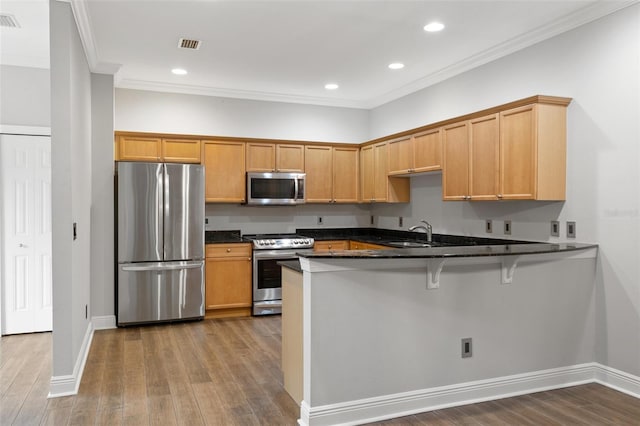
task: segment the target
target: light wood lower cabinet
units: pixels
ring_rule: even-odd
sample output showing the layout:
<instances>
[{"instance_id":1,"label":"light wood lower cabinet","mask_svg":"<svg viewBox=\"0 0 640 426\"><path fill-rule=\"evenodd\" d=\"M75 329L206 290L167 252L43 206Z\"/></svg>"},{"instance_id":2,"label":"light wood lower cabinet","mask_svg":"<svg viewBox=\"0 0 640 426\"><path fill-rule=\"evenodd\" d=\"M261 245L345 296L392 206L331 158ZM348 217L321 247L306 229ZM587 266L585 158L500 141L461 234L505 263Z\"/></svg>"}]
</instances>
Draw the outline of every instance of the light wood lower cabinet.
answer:
<instances>
[{"instance_id":1,"label":"light wood lower cabinet","mask_svg":"<svg viewBox=\"0 0 640 426\"><path fill-rule=\"evenodd\" d=\"M349 240L327 240L325 241L315 241L313 249L316 251L330 251L349 250Z\"/></svg>"},{"instance_id":2,"label":"light wood lower cabinet","mask_svg":"<svg viewBox=\"0 0 640 426\"><path fill-rule=\"evenodd\" d=\"M378 244L355 241L353 241L353 240L349 242L349 249L352 250L375 250L390 249L391 247L386 246Z\"/></svg>"},{"instance_id":3,"label":"light wood lower cabinet","mask_svg":"<svg viewBox=\"0 0 640 426\"><path fill-rule=\"evenodd\" d=\"M245 158L245 143L241 142L235 142L206 140L204 144L203 155L204 153L205 177L205 202L230 203L241 203L245 201L246 187Z\"/></svg>"},{"instance_id":4,"label":"light wood lower cabinet","mask_svg":"<svg viewBox=\"0 0 640 426\"><path fill-rule=\"evenodd\" d=\"M206 245L205 298L206 318L245 316L250 316L252 303L252 249L251 244L239 243L235 244L212 244Z\"/></svg>"}]
</instances>

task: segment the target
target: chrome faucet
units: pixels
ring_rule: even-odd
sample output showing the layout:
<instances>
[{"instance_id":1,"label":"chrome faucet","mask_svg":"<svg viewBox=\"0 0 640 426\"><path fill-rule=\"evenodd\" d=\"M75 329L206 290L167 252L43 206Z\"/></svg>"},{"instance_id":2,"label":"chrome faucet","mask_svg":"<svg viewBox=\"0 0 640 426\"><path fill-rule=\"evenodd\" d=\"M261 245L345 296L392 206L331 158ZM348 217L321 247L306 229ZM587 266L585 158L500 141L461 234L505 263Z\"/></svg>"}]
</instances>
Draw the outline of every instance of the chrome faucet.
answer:
<instances>
[{"instance_id":1,"label":"chrome faucet","mask_svg":"<svg viewBox=\"0 0 640 426\"><path fill-rule=\"evenodd\" d=\"M432 227L425 219L420 222L426 224L424 225L416 225L409 228L409 231L415 231L421 229L425 231L427 235L427 243L431 243L432 241Z\"/></svg>"}]
</instances>

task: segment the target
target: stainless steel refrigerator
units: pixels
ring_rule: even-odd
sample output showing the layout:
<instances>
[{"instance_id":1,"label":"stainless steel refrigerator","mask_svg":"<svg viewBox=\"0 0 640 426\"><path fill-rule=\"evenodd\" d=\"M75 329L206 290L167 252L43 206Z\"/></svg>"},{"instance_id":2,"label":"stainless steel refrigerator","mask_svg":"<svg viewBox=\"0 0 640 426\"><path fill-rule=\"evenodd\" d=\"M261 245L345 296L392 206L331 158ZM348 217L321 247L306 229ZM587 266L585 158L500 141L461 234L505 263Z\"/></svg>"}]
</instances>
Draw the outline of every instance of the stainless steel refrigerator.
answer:
<instances>
[{"instance_id":1,"label":"stainless steel refrigerator","mask_svg":"<svg viewBox=\"0 0 640 426\"><path fill-rule=\"evenodd\" d=\"M119 326L154 322L204 318L204 297L204 168L200 165L179 164L118 162L116 176L117 198L117 322Z\"/></svg>"}]
</instances>

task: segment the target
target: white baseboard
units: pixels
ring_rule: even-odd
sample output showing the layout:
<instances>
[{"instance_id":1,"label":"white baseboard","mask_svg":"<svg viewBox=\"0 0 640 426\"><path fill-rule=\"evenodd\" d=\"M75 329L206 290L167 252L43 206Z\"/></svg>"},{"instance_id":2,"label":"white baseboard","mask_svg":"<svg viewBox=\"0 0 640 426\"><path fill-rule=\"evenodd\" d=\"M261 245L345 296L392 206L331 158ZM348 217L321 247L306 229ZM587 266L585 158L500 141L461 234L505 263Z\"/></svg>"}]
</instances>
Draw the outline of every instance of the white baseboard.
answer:
<instances>
[{"instance_id":1,"label":"white baseboard","mask_svg":"<svg viewBox=\"0 0 640 426\"><path fill-rule=\"evenodd\" d=\"M596 364L597 366L595 373L595 382L640 399L640 377L606 366L600 364Z\"/></svg>"},{"instance_id":2,"label":"white baseboard","mask_svg":"<svg viewBox=\"0 0 640 426\"><path fill-rule=\"evenodd\" d=\"M298 422L301 426L348 425L355 425L410 415L418 413L515 396L589 383L597 382L640 398L640 378L596 363L588 363L568 367L546 370L491 379L426 389L315 407L310 407L304 400L301 405L301 417Z\"/></svg>"},{"instance_id":3,"label":"white baseboard","mask_svg":"<svg viewBox=\"0 0 640 426\"><path fill-rule=\"evenodd\" d=\"M50 384L50 389L48 398L53 398L77 394L90 348L94 330L91 322L89 322L87 328L72 374L63 376L52 376Z\"/></svg>"},{"instance_id":4,"label":"white baseboard","mask_svg":"<svg viewBox=\"0 0 640 426\"><path fill-rule=\"evenodd\" d=\"M96 316L92 317L93 330L97 330L112 329L116 328L116 319L115 315L108 315L106 316Z\"/></svg>"}]
</instances>

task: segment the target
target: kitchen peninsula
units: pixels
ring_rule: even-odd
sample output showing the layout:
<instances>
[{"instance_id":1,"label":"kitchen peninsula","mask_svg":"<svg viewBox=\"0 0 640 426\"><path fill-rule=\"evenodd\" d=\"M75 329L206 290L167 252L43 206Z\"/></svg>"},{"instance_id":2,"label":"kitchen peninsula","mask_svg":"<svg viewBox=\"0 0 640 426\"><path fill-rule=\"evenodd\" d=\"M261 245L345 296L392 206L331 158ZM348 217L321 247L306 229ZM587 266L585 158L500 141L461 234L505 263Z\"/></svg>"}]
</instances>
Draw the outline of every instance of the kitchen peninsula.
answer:
<instances>
[{"instance_id":1,"label":"kitchen peninsula","mask_svg":"<svg viewBox=\"0 0 640 426\"><path fill-rule=\"evenodd\" d=\"M588 320L594 308L592 296L595 286L597 246L586 244L517 243L504 245L449 246L395 250L330 251L301 254L299 272L285 264L283 274L283 364L285 388L301 406L300 425L357 424L450 406L576 384L592 376L590 365L594 323ZM467 347L461 339L472 339Z\"/></svg>"}]
</instances>

